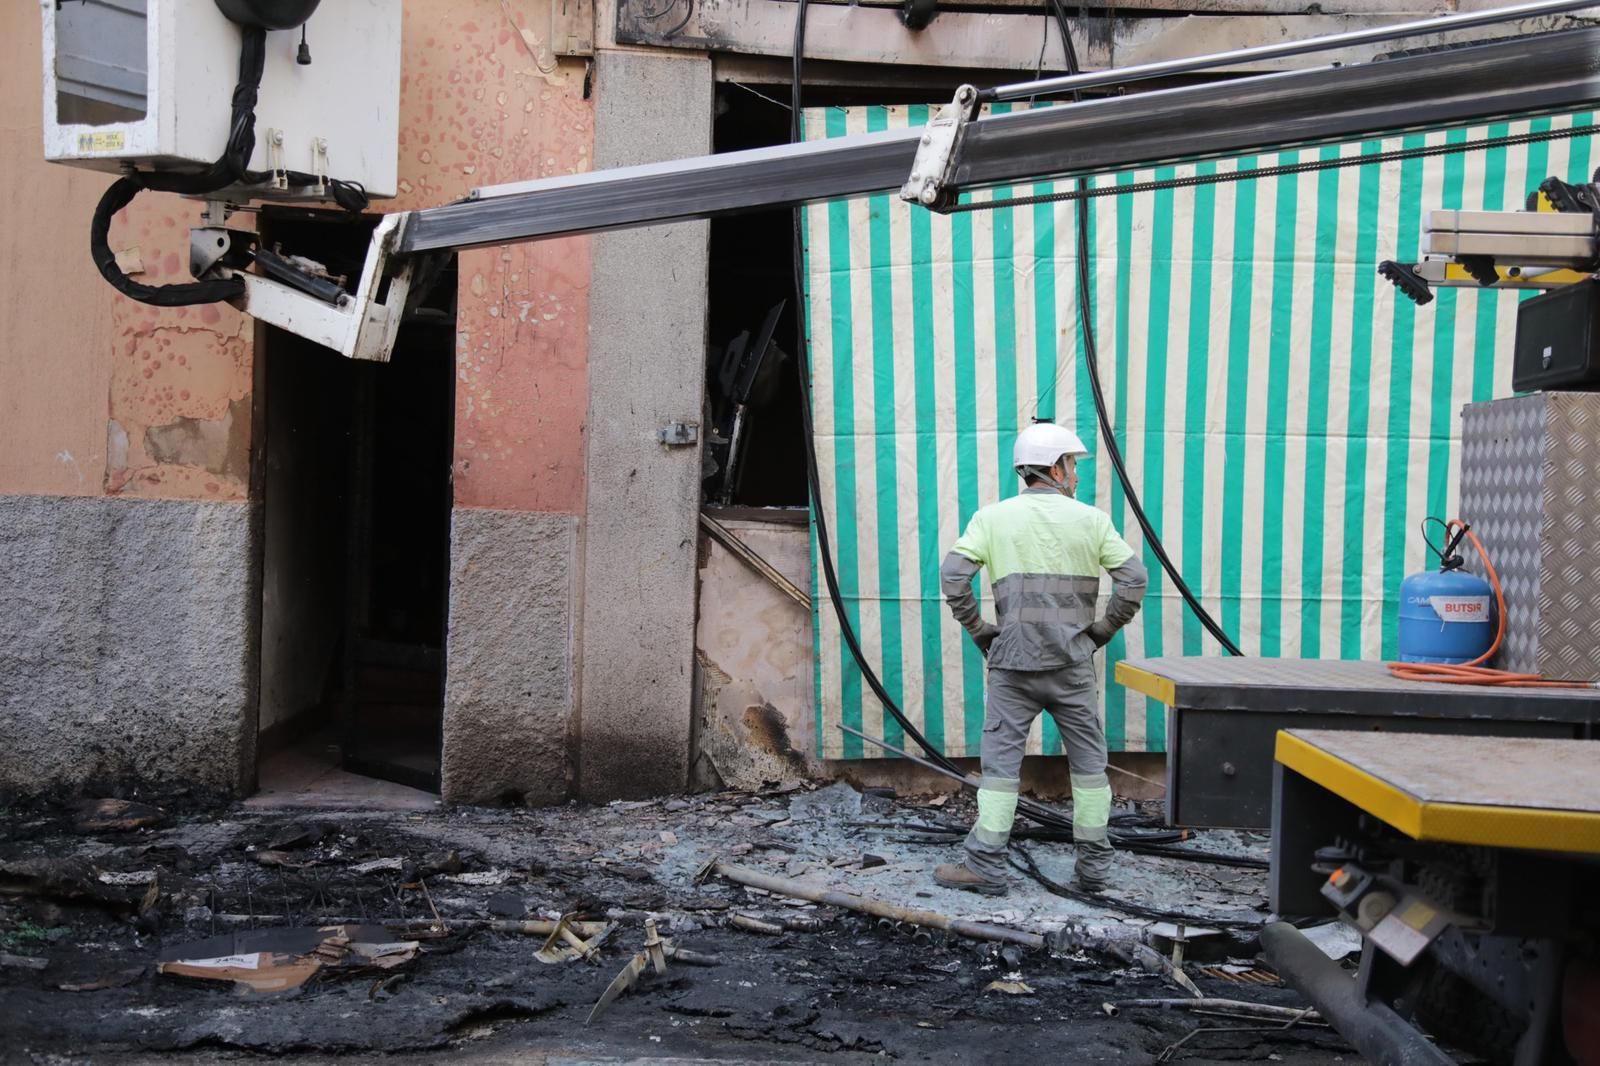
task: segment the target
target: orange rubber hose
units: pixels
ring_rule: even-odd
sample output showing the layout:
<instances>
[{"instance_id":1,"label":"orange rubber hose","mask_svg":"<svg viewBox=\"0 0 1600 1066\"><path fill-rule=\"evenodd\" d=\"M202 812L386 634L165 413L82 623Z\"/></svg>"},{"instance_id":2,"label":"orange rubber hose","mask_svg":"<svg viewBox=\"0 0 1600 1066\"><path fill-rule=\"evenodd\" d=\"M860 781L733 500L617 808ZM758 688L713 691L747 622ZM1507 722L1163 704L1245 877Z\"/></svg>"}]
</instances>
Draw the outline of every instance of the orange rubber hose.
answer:
<instances>
[{"instance_id":1,"label":"orange rubber hose","mask_svg":"<svg viewBox=\"0 0 1600 1066\"><path fill-rule=\"evenodd\" d=\"M1503 591L1496 571L1478 536L1457 518L1447 522L1447 532L1460 528L1472 544L1483 563L1496 599L1497 626L1493 642L1483 654L1465 664L1405 663L1389 663L1390 674L1400 679L1438 683L1516 687L1566 688L1598 688L1600 684L1582 681L1547 680L1538 674L1513 672L1485 667L1480 665L1492 658L1503 642L1506 625L1506 609Z\"/></svg>"}]
</instances>

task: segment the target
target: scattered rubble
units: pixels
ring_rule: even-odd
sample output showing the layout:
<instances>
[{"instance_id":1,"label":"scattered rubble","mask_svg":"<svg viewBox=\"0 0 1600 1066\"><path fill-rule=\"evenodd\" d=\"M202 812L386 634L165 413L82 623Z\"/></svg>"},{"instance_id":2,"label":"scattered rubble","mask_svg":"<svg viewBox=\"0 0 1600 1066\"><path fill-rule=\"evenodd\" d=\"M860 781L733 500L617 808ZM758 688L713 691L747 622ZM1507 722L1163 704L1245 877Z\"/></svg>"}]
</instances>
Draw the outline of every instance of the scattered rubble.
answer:
<instances>
[{"instance_id":1,"label":"scattered rubble","mask_svg":"<svg viewBox=\"0 0 1600 1066\"><path fill-rule=\"evenodd\" d=\"M469 1041L514 1047L565 1039L587 1019L586 1044L625 1057L951 1061L1057 1057L1067 1026L1081 1055L1148 1063L1195 1030L1185 1011L1132 1005L1185 993L1195 1003L1233 998L1299 1012L1305 1005L1258 963L1252 929L1265 921L1264 876L1258 865L1212 866L1159 855L1121 854L1113 892L1086 900L1063 898L1019 877L1009 897L995 901L933 886L927 872L960 848L957 827L972 817L970 796L923 804L838 784L814 791L724 792L659 801L533 810L451 810L420 814L229 811L215 818L176 814L155 825L80 835L73 815L17 819L0 847L0 957L35 960L0 967L0 1028L33 1053L167 1054L198 1046L268 1054L317 1048L331 1053L447 1051ZM1350 1053L1327 1031L1299 1023L1284 1035L1202 1033L1182 1048L1183 1059L1216 1053L1327 1063ZM1048 880L1070 881L1071 846L1039 839L1030 852ZM1236 858L1264 855L1261 840L1218 833L1185 845ZM1133 913L1181 903L1183 922ZM1114 1020L1101 1007L1108 1001L1128 1008Z\"/></svg>"}]
</instances>

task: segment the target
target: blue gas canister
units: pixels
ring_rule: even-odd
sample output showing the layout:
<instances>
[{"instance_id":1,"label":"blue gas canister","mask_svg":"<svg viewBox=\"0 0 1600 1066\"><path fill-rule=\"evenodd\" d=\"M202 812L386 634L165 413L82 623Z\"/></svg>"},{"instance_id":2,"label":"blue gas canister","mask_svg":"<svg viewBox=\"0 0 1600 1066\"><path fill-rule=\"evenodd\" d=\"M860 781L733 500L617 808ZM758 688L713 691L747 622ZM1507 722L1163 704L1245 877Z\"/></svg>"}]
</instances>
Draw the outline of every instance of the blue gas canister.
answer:
<instances>
[{"instance_id":1,"label":"blue gas canister","mask_svg":"<svg viewBox=\"0 0 1600 1066\"><path fill-rule=\"evenodd\" d=\"M1401 586L1398 634L1400 662L1463 664L1476 659L1488 650L1493 640L1492 588L1486 581L1455 567L1409 575Z\"/></svg>"}]
</instances>

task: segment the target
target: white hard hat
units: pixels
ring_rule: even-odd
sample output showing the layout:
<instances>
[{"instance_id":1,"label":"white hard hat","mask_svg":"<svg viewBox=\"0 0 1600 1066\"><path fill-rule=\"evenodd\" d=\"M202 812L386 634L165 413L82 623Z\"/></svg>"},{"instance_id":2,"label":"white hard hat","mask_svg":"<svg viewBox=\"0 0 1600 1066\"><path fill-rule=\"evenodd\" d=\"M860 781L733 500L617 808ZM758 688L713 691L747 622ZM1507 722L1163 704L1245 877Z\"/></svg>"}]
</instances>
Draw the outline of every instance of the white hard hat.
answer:
<instances>
[{"instance_id":1,"label":"white hard hat","mask_svg":"<svg viewBox=\"0 0 1600 1066\"><path fill-rule=\"evenodd\" d=\"M1076 433L1069 429L1049 422L1037 422L1026 427L1018 435L1015 442L1013 456L1013 466L1017 468L1032 467L1047 468L1053 465L1064 455L1076 457L1088 455L1088 450Z\"/></svg>"}]
</instances>

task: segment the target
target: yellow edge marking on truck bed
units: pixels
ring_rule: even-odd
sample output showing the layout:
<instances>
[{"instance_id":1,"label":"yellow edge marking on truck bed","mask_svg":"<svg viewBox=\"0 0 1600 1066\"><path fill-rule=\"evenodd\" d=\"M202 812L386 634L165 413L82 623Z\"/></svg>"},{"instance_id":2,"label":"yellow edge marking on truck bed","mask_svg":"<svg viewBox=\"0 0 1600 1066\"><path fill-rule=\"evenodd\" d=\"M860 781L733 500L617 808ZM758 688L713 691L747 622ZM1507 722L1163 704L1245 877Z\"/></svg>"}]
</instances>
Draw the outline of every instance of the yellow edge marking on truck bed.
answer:
<instances>
[{"instance_id":1,"label":"yellow edge marking on truck bed","mask_svg":"<svg viewBox=\"0 0 1600 1066\"><path fill-rule=\"evenodd\" d=\"M1143 694L1168 706L1173 706L1175 701L1175 684L1171 679L1131 666L1126 660L1117 664L1115 672L1115 680L1126 687Z\"/></svg>"},{"instance_id":2,"label":"yellow edge marking on truck bed","mask_svg":"<svg viewBox=\"0 0 1600 1066\"><path fill-rule=\"evenodd\" d=\"M1456 803L1427 802L1286 731L1277 732L1275 760L1416 840L1518 849L1600 854L1600 813Z\"/></svg>"}]
</instances>

